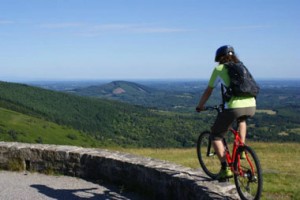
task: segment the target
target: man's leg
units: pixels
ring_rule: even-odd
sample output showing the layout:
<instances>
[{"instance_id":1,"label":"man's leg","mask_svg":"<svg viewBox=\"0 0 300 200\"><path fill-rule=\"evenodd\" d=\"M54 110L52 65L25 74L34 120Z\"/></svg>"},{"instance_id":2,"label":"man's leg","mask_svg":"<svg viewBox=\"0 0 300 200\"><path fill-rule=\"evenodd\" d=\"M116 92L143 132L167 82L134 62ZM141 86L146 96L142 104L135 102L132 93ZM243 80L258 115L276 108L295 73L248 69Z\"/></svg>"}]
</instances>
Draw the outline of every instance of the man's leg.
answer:
<instances>
[{"instance_id":1,"label":"man's leg","mask_svg":"<svg viewBox=\"0 0 300 200\"><path fill-rule=\"evenodd\" d=\"M233 174L228 166L226 159L225 148L222 140L216 140L212 141L214 149L221 163L221 169L220 171L217 179L220 181L225 181L229 178L233 176Z\"/></svg>"},{"instance_id":2,"label":"man's leg","mask_svg":"<svg viewBox=\"0 0 300 200\"><path fill-rule=\"evenodd\" d=\"M233 174L228 166L226 159L225 148L225 147L223 143L223 138L227 132L232 123L234 119L234 116L232 110L226 110L220 113L219 113L213 126L211 130L212 134L212 143L215 151L220 161L221 165L221 169L217 178L220 181L222 181L233 176Z\"/></svg>"},{"instance_id":3,"label":"man's leg","mask_svg":"<svg viewBox=\"0 0 300 200\"><path fill-rule=\"evenodd\" d=\"M240 137L242 142L245 143L246 136L246 132L247 128L246 120L242 120L244 121L240 121L239 124L239 129Z\"/></svg>"},{"instance_id":4,"label":"man's leg","mask_svg":"<svg viewBox=\"0 0 300 200\"><path fill-rule=\"evenodd\" d=\"M224 162L226 162L225 149L224 145L222 140L215 140L213 141L212 141L214 149L221 163Z\"/></svg>"}]
</instances>

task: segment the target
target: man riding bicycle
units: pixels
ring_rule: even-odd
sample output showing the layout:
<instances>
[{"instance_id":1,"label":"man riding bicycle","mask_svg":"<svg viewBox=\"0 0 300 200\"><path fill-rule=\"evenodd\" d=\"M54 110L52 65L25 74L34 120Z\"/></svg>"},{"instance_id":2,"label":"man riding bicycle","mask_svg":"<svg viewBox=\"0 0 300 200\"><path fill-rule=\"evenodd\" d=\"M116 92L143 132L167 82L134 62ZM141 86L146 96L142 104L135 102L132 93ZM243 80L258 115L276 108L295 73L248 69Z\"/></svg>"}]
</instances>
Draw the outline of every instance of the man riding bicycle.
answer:
<instances>
[{"instance_id":1,"label":"man riding bicycle","mask_svg":"<svg viewBox=\"0 0 300 200\"><path fill-rule=\"evenodd\" d=\"M229 178L233 176L232 172L228 166L227 161L226 163L225 148L222 139L235 120L238 120L239 124L239 130L241 139L243 143L245 142L247 126L246 123L246 118L254 115L256 108L256 101L255 97L236 96L232 96L230 99L224 102L224 111L219 113L211 129L211 137L213 146L216 153L221 163L221 169L218 178L219 180ZM224 85L225 90L229 87L230 83L230 77L228 73L228 69L225 64L230 62L237 63L241 63L237 57L232 46L226 45L217 49L215 59L219 64L213 71L209 81L208 86L202 95L196 109L197 112L202 112L205 108L205 104L211 95L214 88L220 83ZM227 91L221 91L224 93Z\"/></svg>"}]
</instances>

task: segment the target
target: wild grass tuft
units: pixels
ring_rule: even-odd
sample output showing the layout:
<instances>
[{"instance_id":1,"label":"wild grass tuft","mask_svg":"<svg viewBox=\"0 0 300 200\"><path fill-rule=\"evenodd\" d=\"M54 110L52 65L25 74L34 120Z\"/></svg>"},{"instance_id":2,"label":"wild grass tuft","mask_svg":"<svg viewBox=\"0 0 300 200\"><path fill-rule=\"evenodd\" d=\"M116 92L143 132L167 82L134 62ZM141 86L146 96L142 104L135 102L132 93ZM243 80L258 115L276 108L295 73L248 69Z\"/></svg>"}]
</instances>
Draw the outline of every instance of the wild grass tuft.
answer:
<instances>
[{"instance_id":1,"label":"wild grass tuft","mask_svg":"<svg viewBox=\"0 0 300 200\"><path fill-rule=\"evenodd\" d=\"M9 171L23 171L24 169L24 164L22 160L18 158L13 158L15 159L12 159L8 161L8 165L7 167Z\"/></svg>"}]
</instances>

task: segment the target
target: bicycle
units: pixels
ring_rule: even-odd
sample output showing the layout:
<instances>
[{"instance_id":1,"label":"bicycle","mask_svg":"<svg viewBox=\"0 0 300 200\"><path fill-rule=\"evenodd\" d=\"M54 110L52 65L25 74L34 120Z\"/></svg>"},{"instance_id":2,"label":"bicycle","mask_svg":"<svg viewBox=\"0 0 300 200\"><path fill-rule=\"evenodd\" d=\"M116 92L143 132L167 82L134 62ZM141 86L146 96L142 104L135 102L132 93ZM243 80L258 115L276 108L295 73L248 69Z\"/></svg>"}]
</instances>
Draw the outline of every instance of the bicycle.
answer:
<instances>
[{"instance_id":1,"label":"bicycle","mask_svg":"<svg viewBox=\"0 0 300 200\"><path fill-rule=\"evenodd\" d=\"M226 159L229 166L234 175L234 181L237 191L239 195L242 200L256 200L260 199L262 191L263 184L262 171L259 160L254 150L250 147L246 145L241 141L238 130L230 127L229 133L230 131L234 136L233 148L231 154L225 139L224 137L223 141L225 148ZM210 136L210 131L205 131L200 134L197 143L197 153L199 162L204 172L210 177L214 180L217 179L219 173L220 167L220 162L212 146ZM205 108L205 110L216 110L218 113L223 111L223 106L219 105L217 106L210 106ZM241 158L242 151L244 152L245 158Z\"/></svg>"}]
</instances>

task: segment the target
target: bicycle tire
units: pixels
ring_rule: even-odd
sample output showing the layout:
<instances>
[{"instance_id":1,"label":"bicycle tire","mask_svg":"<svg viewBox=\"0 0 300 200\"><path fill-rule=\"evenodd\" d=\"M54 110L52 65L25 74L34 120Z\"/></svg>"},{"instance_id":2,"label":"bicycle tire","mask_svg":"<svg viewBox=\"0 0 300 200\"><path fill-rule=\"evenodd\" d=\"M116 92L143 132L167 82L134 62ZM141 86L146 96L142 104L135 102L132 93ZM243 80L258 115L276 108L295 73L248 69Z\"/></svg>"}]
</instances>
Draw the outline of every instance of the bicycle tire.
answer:
<instances>
[{"instance_id":1,"label":"bicycle tire","mask_svg":"<svg viewBox=\"0 0 300 200\"><path fill-rule=\"evenodd\" d=\"M203 170L207 175L213 179L216 179L219 173L220 167L220 162L217 156L214 152L213 146L212 146L210 138L210 132L208 131L204 131L199 135L197 143L197 152L198 160ZM207 152L209 145L211 145L210 148L210 152Z\"/></svg>"},{"instance_id":2,"label":"bicycle tire","mask_svg":"<svg viewBox=\"0 0 300 200\"><path fill-rule=\"evenodd\" d=\"M263 185L262 169L258 158L255 152L251 147L247 146L243 146L238 148L234 164L234 171L237 173L234 173L234 180L238 194L242 200L259 200L261 196ZM244 159L240 159L240 154L245 151L246 158ZM252 170L251 163L253 167L253 169Z\"/></svg>"}]
</instances>

